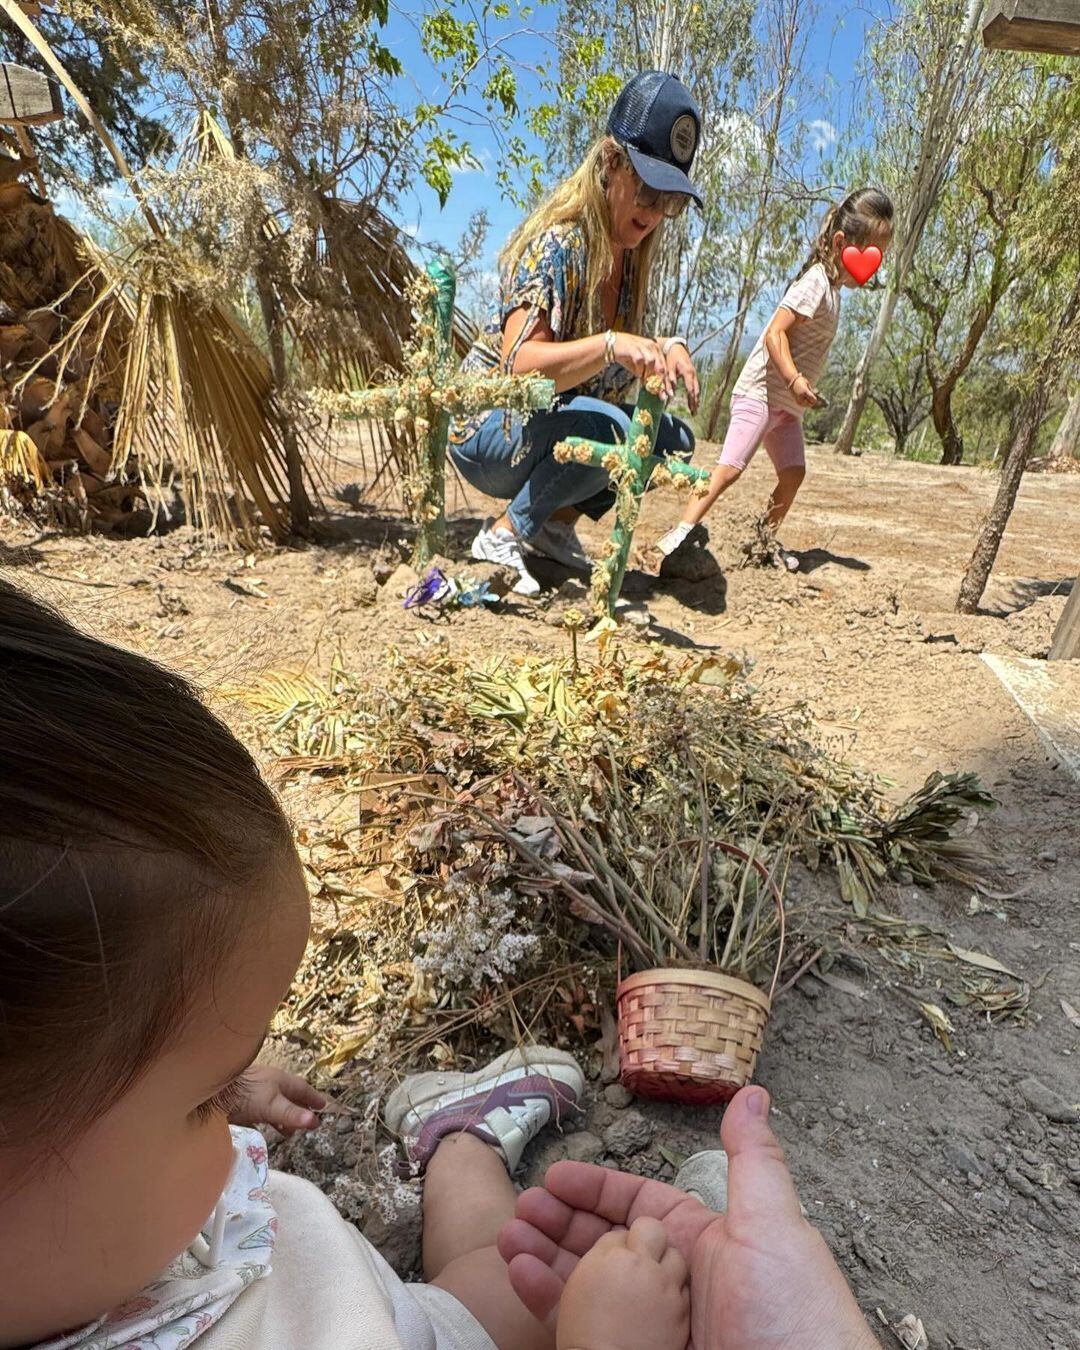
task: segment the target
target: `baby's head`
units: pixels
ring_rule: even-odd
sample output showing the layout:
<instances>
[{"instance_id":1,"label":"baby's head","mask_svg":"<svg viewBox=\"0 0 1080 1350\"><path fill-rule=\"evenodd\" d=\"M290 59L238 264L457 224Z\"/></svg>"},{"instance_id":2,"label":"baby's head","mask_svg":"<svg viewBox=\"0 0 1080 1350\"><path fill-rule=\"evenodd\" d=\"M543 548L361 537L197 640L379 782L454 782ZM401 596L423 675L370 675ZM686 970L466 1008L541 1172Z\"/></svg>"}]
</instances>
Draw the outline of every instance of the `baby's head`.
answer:
<instances>
[{"instance_id":1,"label":"baby's head","mask_svg":"<svg viewBox=\"0 0 1080 1350\"><path fill-rule=\"evenodd\" d=\"M25 1343L94 1318L138 1290L191 1241L213 1208L231 1169L228 1087L253 1058L302 954L308 927L308 898L287 822L249 754L182 679L145 659L86 636L28 596L0 581L0 1287L5 1313L0 1345Z\"/></svg>"},{"instance_id":2,"label":"baby's head","mask_svg":"<svg viewBox=\"0 0 1080 1350\"><path fill-rule=\"evenodd\" d=\"M890 197L878 188L868 187L852 191L841 203L831 206L824 219L812 253L804 271L816 262L821 262L832 283L853 286L859 284L843 266L841 256L844 248L851 245L861 249L874 245L884 254L892 240L894 207Z\"/></svg>"}]
</instances>

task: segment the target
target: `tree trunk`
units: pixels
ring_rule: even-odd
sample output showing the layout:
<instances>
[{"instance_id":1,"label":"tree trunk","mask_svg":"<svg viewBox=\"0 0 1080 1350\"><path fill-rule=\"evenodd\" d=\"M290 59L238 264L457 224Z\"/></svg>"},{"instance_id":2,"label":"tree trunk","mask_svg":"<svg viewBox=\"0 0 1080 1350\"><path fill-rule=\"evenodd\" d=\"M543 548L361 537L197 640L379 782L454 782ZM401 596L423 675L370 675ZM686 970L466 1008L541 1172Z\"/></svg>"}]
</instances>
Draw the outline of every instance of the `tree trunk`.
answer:
<instances>
[{"instance_id":1,"label":"tree trunk","mask_svg":"<svg viewBox=\"0 0 1080 1350\"><path fill-rule=\"evenodd\" d=\"M1064 341L1080 310L1080 275L1059 323L1052 346L1039 370L1034 388L1019 410L1014 437L1002 469L998 490L994 502L981 530L959 593L956 608L961 613L975 613L980 602L1012 510L1025 466L1045 411L1050 389L1059 372Z\"/></svg>"},{"instance_id":2,"label":"tree trunk","mask_svg":"<svg viewBox=\"0 0 1080 1350\"><path fill-rule=\"evenodd\" d=\"M960 465L963 461L963 440L955 424L951 405L952 385L946 385L935 391L932 408L935 428L942 443L943 450L940 463L944 465Z\"/></svg>"},{"instance_id":3,"label":"tree trunk","mask_svg":"<svg viewBox=\"0 0 1080 1350\"><path fill-rule=\"evenodd\" d=\"M869 396L869 370L884 342L898 297L898 289L902 282L902 277L891 277L885 289L871 336L856 369L848 405L842 426L834 446L835 453L850 455L854 452L854 439Z\"/></svg>"},{"instance_id":4,"label":"tree trunk","mask_svg":"<svg viewBox=\"0 0 1080 1350\"><path fill-rule=\"evenodd\" d=\"M1047 659L1080 659L1080 575L1073 584L1070 595L1056 629Z\"/></svg>"},{"instance_id":5,"label":"tree trunk","mask_svg":"<svg viewBox=\"0 0 1080 1350\"><path fill-rule=\"evenodd\" d=\"M1076 457L1080 443L1080 388L1076 388L1071 395L1066 411L1056 433L1049 452L1050 459L1055 460Z\"/></svg>"}]
</instances>

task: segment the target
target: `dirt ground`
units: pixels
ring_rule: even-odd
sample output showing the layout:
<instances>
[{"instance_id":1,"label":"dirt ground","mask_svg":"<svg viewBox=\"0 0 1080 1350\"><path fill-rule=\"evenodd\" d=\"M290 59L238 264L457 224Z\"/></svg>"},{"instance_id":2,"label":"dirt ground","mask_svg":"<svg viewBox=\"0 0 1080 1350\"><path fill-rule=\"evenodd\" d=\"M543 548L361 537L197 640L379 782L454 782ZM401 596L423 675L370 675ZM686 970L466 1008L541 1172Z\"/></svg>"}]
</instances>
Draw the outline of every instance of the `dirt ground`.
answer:
<instances>
[{"instance_id":1,"label":"dirt ground","mask_svg":"<svg viewBox=\"0 0 1080 1350\"><path fill-rule=\"evenodd\" d=\"M654 582L632 573L626 587L644 639L731 651L749 658L761 697L784 704L806 700L835 748L907 791L933 770L978 772L1002 804L977 830L997 854L993 886L1012 897L972 907L966 890L890 885L882 901L907 917L947 924L957 945L989 952L1032 982L1031 1006L1025 1021L991 1024L960 1008L951 1055L931 1033L913 1000L934 1000L933 988L903 989L845 969L846 989L805 975L776 1005L757 1075L773 1094L774 1119L806 1207L847 1272L865 1309L922 1318L932 1347L972 1350L1080 1346L1080 1124L1029 1106L1034 1078L1069 1104L1080 1103L1080 1033L1060 1003L1080 1007L1079 786L1049 759L1041 740L978 653L1043 656L1078 562L1080 477L1027 477L986 598L988 613L967 619L950 611L994 479L981 473L871 457L841 459L819 448L783 541L803 559L797 575L738 566L749 511L768 491L768 466L758 462L709 523L717 569L699 582ZM342 501L333 510L324 542L252 558L199 552L183 530L152 539L61 538L0 526L0 574L44 594L75 620L107 637L145 650L214 688L281 667L323 669L338 649L351 669L377 672L384 646L431 630L432 620L403 611L393 583L374 589L371 564L403 557L401 522L390 510L352 509ZM534 1149L530 1174L567 1151L671 1178L672 1157L716 1144L720 1112L628 1104L619 1086L596 1083L582 1129ZM457 613L437 623L450 643L473 652L563 650L560 611L575 598L573 584L542 601ZM347 1140L329 1133L295 1163L324 1180L348 1164ZM448 553L463 561L485 503L456 494ZM647 537L678 517L674 497L651 494L639 533ZM797 876L794 899L834 898L829 876ZM363 477L358 464L344 462L339 483ZM233 705L223 707L242 733L251 731ZM603 539L601 527L583 530L587 546ZM411 1249L398 1242L393 1256L407 1266Z\"/></svg>"}]
</instances>

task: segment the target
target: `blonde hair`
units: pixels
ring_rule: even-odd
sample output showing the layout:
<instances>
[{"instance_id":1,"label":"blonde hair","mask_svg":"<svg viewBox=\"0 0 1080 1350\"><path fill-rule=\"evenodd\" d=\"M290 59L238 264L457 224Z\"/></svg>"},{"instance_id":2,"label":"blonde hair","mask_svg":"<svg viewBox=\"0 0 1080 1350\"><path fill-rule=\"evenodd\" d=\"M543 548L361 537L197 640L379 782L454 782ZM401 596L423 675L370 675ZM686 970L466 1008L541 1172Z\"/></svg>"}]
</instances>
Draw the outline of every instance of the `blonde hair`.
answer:
<instances>
[{"instance_id":1,"label":"blonde hair","mask_svg":"<svg viewBox=\"0 0 1080 1350\"><path fill-rule=\"evenodd\" d=\"M842 232L847 240L860 247L874 231L884 225L891 229L894 210L892 200L881 189L870 187L854 190L839 204L832 205L825 216L809 257L798 274L801 278L814 264L821 263L830 281L835 285L839 278L839 270L833 246L833 237L837 231Z\"/></svg>"},{"instance_id":2,"label":"blonde hair","mask_svg":"<svg viewBox=\"0 0 1080 1350\"><path fill-rule=\"evenodd\" d=\"M614 264L610 211L606 191L609 173L630 163L625 150L611 137L605 135L595 142L576 171L563 181L542 201L513 233L499 257L501 276L514 275L527 248L547 231L561 224L577 224L582 230L587 261L584 282L586 311L591 331L599 331L605 326L600 298L601 289ZM654 254L663 226L663 221L634 251L631 270L632 290L628 321L629 331L640 332L645 313L647 286Z\"/></svg>"}]
</instances>

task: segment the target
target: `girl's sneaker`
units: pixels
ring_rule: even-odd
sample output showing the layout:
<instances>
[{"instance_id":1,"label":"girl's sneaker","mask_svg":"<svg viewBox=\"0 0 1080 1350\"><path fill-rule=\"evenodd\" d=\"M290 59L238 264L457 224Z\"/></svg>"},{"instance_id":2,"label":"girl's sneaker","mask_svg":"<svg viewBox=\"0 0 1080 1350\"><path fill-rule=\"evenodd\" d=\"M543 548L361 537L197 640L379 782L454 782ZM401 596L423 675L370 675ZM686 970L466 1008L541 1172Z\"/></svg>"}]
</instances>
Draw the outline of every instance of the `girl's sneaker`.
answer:
<instances>
[{"instance_id":1,"label":"girl's sneaker","mask_svg":"<svg viewBox=\"0 0 1080 1350\"><path fill-rule=\"evenodd\" d=\"M508 1051L477 1072L426 1072L407 1077L388 1099L384 1116L389 1129L403 1138L406 1154L414 1170L424 1170L444 1135L462 1132L473 1134L496 1149L512 1174L516 1170L526 1145L549 1123L559 1124L578 1106L585 1084L583 1073L571 1053L540 1046L531 1046Z\"/></svg>"},{"instance_id":2,"label":"girl's sneaker","mask_svg":"<svg viewBox=\"0 0 1080 1350\"><path fill-rule=\"evenodd\" d=\"M777 541L776 546L776 564L779 568L788 570L790 572L797 572L800 567L800 558L795 554L788 550Z\"/></svg>"}]
</instances>

